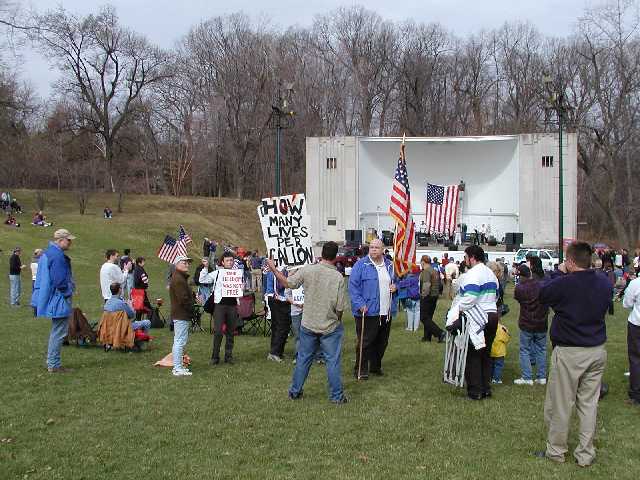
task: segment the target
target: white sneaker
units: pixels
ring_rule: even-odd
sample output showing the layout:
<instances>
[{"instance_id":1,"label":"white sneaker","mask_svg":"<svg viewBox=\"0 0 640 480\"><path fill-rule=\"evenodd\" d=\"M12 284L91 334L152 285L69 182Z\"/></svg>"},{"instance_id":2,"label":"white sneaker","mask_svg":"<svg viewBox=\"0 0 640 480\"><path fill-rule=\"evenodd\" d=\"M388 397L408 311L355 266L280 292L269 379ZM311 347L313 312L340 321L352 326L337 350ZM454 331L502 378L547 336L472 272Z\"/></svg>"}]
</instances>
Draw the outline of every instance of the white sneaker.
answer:
<instances>
[{"instance_id":1,"label":"white sneaker","mask_svg":"<svg viewBox=\"0 0 640 480\"><path fill-rule=\"evenodd\" d=\"M545 378L535 379L534 383L540 385L546 385L547 383L547 379Z\"/></svg>"},{"instance_id":2,"label":"white sneaker","mask_svg":"<svg viewBox=\"0 0 640 480\"><path fill-rule=\"evenodd\" d=\"M272 354L268 354L267 356L267 360L276 361L274 362L280 363L283 361L282 358L276 355Z\"/></svg>"},{"instance_id":3,"label":"white sneaker","mask_svg":"<svg viewBox=\"0 0 640 480\"><path fill-rule=\"evenodd\" d=\"M624 375L625 377L629 377L630 376L630 372L625 372Z\"/></svg>"},{"instance_id":4,"label":"white sneaker","mask_svg":"<svg viewBox=\"0 0 640 480\"><path fill-rule=\"evenodd\" d=\"M172 372L173 376L192 376L192 372L186 369L174 369Z\"/></svg>"},{"instance_id":5,"label":"white sneaker","mask_svg":"<svg viewBox=\"0 0 640 480\"><path fill-rule=\"evenodd\" d=\"M491 382L493 384L501 384L503 383L502 380L496 380L492 379Z\"/></svg>"},{"instance_id":6,"label":"white sneaker","mask_svg":"<svg viewBox=\"0 0 640 480\"><path fill-rule=\"evenodd\" d=\"M514 380L514 384L517 385L532 385L534 384L533 380L526 380L522 378L519 378Z\"/></svg>"}]
</instances>

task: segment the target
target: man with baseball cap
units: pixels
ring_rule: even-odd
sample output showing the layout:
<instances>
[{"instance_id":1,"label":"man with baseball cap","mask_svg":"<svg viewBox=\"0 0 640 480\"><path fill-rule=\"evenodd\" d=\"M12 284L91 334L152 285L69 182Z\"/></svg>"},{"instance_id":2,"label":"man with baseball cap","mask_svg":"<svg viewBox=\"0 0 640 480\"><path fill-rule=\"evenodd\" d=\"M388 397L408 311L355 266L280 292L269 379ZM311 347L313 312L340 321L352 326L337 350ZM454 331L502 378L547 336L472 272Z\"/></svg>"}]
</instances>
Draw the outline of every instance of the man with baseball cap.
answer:
<instances>
[{"instance_id":1,"label":"man with baseball cap","mask_svg":"<svg viewBox=\"0 0 640 480\"><path fill-rule=\"evenodd\" d=\"M75 284L72 277L71 260L65 253L71 246L72 242L76 237L65 229L60 229L54 232L54 239L38 260L38 273L34 287L32 305L36 310L36 316L50 318L52 322L52 326L49 339L47 358L48 373L64 373L71 370L61 367L61 346L68 329L68 319L72 311L72 296L75 289Z\"/></svg>"},{"instance_id":2,"label":"man with baseball cap","mask_svg":"<svg viewBox=\"0 0 640 480\"><path fill-rule=\"evenodd\" d=\"M193 295L188 283L188 274L191 258L183 255L178 255L174 261L175 270L172 275L170 283L171 317L173 321L174 327L173 360L173 370L172 372L174 376L191 376L192 374L183 364L182 360L184 348L187 342L190 324L190 320L193 314L193 306L194 302Z\"/></svg>"}]
</instances>

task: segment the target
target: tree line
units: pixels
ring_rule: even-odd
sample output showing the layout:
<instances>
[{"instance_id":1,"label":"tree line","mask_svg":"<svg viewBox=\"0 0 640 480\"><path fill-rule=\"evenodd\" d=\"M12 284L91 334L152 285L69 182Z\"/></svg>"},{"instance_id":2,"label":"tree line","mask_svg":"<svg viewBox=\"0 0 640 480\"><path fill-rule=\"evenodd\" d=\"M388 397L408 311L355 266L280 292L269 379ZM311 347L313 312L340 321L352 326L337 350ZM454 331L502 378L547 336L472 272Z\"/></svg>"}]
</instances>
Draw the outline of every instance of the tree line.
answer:
<instances>
[{"instance_id":1,"label":"tree line","mask_svg":"<svg viewBox=\"0 0 640 480\"><path fill-rule=\"evenodd\" d=\"M578 133L579 193L579 220L587 222L591 235L633 247L640 236L640 210L634 174L639 141L640 47L638 4L634 1L611 1L583 12L573 32L563 37L546 37L529 23L506 23L502 27L459 37L438 23L392 22L359 5L318 15L309 27L277 28L241 13L207 19L194 26L169 51L152 44L148 39L122 24L113 6L82 17L60 8L25 15L0 0L0 22L11 40L34 45L60 73L52 99L40 100L2 60L0 67L0 176L7 187L74 189L84 200L93 191L127 192L217 196L257 199L274 193L275 134L271 116L275 106L289 114L290 126L282 135L282 191L305 191L305 137L310 136L359 135L393 135L424 136L510 134L558 129L552 103L561 95L570 107L566 115L567 128ZM4 59L11 53L6 41L1 47Z\"/></svg>"}]
</instances>

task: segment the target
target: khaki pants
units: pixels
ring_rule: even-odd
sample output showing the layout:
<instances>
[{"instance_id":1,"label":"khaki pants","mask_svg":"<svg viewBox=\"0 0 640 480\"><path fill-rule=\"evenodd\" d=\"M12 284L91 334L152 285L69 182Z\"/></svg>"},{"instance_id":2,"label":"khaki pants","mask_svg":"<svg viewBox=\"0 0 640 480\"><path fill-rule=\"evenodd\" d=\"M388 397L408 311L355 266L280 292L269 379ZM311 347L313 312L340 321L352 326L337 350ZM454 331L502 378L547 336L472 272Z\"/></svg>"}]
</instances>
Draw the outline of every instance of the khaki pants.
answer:
<instances>
[{"instance_id":1,"label":"khaki pants","mask_svg":"<svg viewBox=\"0 0 640 480\"><path fill-rule=\"evenodd\" d=\"M452 284L452 279L450 278L445 278L444 281L444 285L443 292L444 296L450 300L453 300L455 296L455 290Z\"/></svg>"},{"instance_id":2,"label":"khaki pants","mask_svg":"<svg viewBox=\"0 0 640 480\"><path fill-rule=\"evenodd\" d=\"M578 444L574 452L574 456L580 466L591 465L595 457L593 442L596 427L597 411L602 376L606 365L607 355L604 345L596 347L555 347L552 353L544 409L544 418L548 431L546 454L548 458L560 462L564 462L564 455L568 450L567 443L572 407L575 406L579 422L579 435Z\"/></svg>"},{"instance_id":3,"label":"khaki pants","mask_svg":"<svg viewBox=\"0 0 640 480\"><path fill-rule=\"evenodd\" d=\"M255 292L262 291L262 276L263 274L261 269L253 269L251 270L252 282L252 287Z\"/></svg>"}]
</instances>

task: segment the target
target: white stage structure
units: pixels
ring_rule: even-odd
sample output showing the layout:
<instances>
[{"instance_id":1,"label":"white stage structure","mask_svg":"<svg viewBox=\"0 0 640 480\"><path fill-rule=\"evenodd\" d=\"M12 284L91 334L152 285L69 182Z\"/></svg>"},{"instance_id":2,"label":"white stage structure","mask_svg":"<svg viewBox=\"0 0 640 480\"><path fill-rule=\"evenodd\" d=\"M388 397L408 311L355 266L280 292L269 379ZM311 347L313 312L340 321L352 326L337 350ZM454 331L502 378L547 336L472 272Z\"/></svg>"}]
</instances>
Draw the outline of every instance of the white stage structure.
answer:
<instances>
[{"instance_id":1,"label":"white stage structure","mask_svg":"<svg viewBox=\"0 0 640 480\"><path fill-rule=\"evenodd\" d=\"M417 228L425 218L427 183L446 185L464 182L466 187L462 201L461 221L467 224L469 233L483 224L490 225L491 233L499 240L508 232L523 232L525 246L556 246L558 241L558 133L532 134L468 137L412 137L406 139L406 157L412 197L412 208ZM316 243L331 240L344 242L346 230L362 230L364 240L368 229L393 230L393 222L388 213L391 186L400 150L401 137L308 137L306 143L306 185L307 207L312 220L312 237ZM564 194L564 236L570 239L576 237L577 172L577 155L576 134L563 134Z\"/></svg>"}]
</instances>

